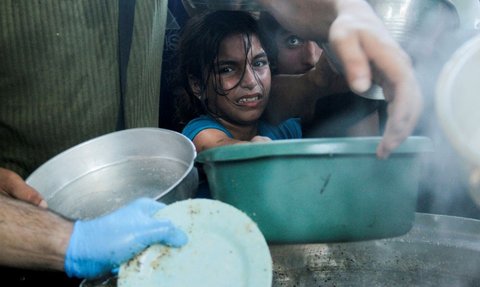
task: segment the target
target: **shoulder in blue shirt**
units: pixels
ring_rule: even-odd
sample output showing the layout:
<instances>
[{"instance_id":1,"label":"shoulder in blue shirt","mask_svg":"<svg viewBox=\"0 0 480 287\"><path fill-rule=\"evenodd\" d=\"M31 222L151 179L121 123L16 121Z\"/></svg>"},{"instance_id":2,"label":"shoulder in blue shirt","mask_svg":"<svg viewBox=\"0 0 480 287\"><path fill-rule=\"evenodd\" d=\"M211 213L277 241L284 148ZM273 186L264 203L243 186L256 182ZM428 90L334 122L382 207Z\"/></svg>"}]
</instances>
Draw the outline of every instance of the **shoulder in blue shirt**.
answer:
<instances>
[{"instance_id":1,"label":"shoulder in blue shirt","mask_svg":"<svg viewBox=\"0 0 480 287\"><path fill-rule=\"evenodd\" d=\"M261 120L259 123L259 135L268 137L273 140L292 139L301 138L302 136L300 121L298 118L292 118L287 120L276 126ZM207 115L203 115L190 121L185 127L181 133L188 137L192 142L198 133L205 129L217 129L224 132L228 136L233 139L233 135L222 125L212 117Z\"/></svg>"}]
</instances>

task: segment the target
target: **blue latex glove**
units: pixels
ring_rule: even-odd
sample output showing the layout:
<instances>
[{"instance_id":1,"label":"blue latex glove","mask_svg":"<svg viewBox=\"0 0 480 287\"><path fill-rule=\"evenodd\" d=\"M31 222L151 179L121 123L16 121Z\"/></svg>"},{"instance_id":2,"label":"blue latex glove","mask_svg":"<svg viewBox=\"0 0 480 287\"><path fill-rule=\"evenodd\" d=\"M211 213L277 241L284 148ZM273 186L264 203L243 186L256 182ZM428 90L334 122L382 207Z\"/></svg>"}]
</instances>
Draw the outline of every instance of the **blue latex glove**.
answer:
<instances>
[{"instance_id":1,"label":"blue latex glove","mask_svg":"<svg viewBox=\"0 0 480 287\"><path fill-rule=\"evenodd\" d=\"M165 205L154 200L145 198L141 198L112 213L93 220L75 222L74 227L65 258L65 271L68 276L91 279L107 274L113 270L118 270L119 266L150 245L160 243L176 247L184 245L188 240L184 232L176 228L170 220L166 219L159 220L152 217L156 212L165 206Z\"/></svg>"}]
</instances>

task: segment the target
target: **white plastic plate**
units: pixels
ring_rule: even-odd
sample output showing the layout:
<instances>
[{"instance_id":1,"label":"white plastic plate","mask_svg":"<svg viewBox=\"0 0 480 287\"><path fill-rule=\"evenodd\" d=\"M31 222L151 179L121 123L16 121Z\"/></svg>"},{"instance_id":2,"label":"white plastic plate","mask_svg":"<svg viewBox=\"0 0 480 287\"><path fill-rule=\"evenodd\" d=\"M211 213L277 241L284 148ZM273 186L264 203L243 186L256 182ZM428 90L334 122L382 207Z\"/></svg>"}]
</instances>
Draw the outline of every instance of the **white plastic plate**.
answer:
<instances>
[{"instance_id":1,"label":"white plastic plate","mask_svg":"<svg viewBox=\"0 0 480 287\"><path fill-rule=\"evenodd\" d=\"M161 218L169 218L179 227L187 233L189 241L185 246L178 248L156 245L151 246L131 260L120 267L118 282L119 287L157 286L167 287L172 286L221 287L228 286L232 287L241 286L269 287L272 283L272 261L267 243L257 226L247 215L234 207L216 200L202 199L191 199L174 203L160 210L154 217Z\"/></svg>"}]
</instances>

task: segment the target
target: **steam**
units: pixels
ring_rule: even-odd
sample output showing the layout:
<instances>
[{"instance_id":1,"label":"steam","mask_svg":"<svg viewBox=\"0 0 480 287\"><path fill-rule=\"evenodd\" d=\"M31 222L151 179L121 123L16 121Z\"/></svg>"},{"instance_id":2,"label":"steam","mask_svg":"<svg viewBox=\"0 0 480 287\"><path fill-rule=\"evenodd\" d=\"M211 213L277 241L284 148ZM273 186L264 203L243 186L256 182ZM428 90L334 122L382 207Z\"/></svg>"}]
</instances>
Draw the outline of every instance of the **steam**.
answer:
<instances>
[{"instance_id":1,"label":"steam","mask_svg":"<svg viewBox=\"0 0 480 287\"><path fill-rule=\"evenodd\" d=\"M452 13L450 9L436 8L426 14L423 23L407 43L402 44L412 58L417 76L421 86L424 97L425 109L414 134L426 136L432 139L435 145L435 151L425 159L425 172L420 188L418 211L432 213L475 218L480 219L480 209L474 202L468 193L468 174L465 163L451 145L439 124L438 118L435 112L435 91L438 77L444 65L456 50L466 41L476 34L476 31L461 29L458 14Z\"/></svg>"}]
</instances>

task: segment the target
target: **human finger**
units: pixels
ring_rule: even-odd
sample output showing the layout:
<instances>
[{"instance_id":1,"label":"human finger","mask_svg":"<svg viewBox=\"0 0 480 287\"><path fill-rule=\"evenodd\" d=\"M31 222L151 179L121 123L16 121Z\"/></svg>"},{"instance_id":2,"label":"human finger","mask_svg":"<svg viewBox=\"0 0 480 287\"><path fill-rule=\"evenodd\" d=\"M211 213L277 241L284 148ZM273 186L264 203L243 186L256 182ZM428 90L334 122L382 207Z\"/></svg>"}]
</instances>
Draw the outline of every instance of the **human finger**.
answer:
<instances>
[{"instance_id":1,"label":"human finger","mask_svg":"<svg viewBox=\"0 0 480 287\"><path fill-rule=\"evenodd\" d=\"M269 137L261 136L254 136L251 140L251 142L268 142L272 141Z\"/></svg>"},{"instance_id":2,"label":"human finger","mask_svg":"<svg viewBox=\"0 0 480 287\"><path fill-rule=\"evenodd\" d=\"M381 141L377 149L377 156L380 158L387 158L393 150L405 140L413 131L419 119L423 106L423 101L421 96L420 89L414 80L413 82L409 84L405 83L397 87L397 94L395 99L389 102L387 111L388 115L385 130Z\"/></svg>"},{"instance_id":3,"label":"human finger","mask_svg":"<svg viewBox=\"0 0 480 287\"><path fill-rule=\"evenodd\" d=\"M168 232L164 233L164 235L160 235L160 233L157 233L158 237L153 239L155 240L162 243L166 245L176 247L180 247L184 245L188 242L188 237L186 233L182 230L174 226L171 226Z\"/></svg>"},{"instance_id":4,"label":"human finger","mask_svg":"<svg viewBox=\"0 0 480 287\"><path fill-rule=\"evenodd\" d=\"M417 80L409 57L401 48L398 44L391 39L385 40L380 40L366 39L363 45L370 51L378 51L375 53L371 53L369 57L374 71L373 76L374 82L378 84L382 87L385 99L388 103L388 114L385 130L382 140L377 149L377 154L379 158L385 158L400 144L411 134L419 118L423 105L421 91Z\"/></svg>"},{"instance_id":5,"label":"human finger","mask_svg":"<svg viewBox=\"0 0 480 287\"><path fill-rule=\"evenodd\" d=\"M32 187L25 183L25 182L19 175L12 171L0 167L0 192L1 192L11 197L45 208L47 208L47 204L39 192Z\"/></svg>"},{"instance_id":6,"label":"human finger","mask_svg":"<svg viewBox=\"0 0 480 287\"><path fill-rule=\"evenodd\" d=\"M368 30L362 29L355 30L346 36L340 33L332 34L334 46L344 67L344 72L351 88L358 93L363 93L368 89L372 80L383 88L385 99L388 103L388 116L385 131L381 142L377 148L378 157L385 158L406 138L411 134L418 120L422 107L422 101L421 94L410 59L400 46L388 33L385 27L380 23Z\"/></svg>"},{"instance_id":7,"label":"human finger","mask_svg":"<svg viewBox=\"0 0 480 287\"><path fill-rule=\"evenodd\" d=\"M363 93L369 89L371 84L372 78L369 61L366 53L360 42L360 35L348 29L336 29L337 25L341 27L341 23L338 22L333 24L330 35L329 44L339 61L343 72L348 83L353 92Z\"/></svg>"}]
</instances>

